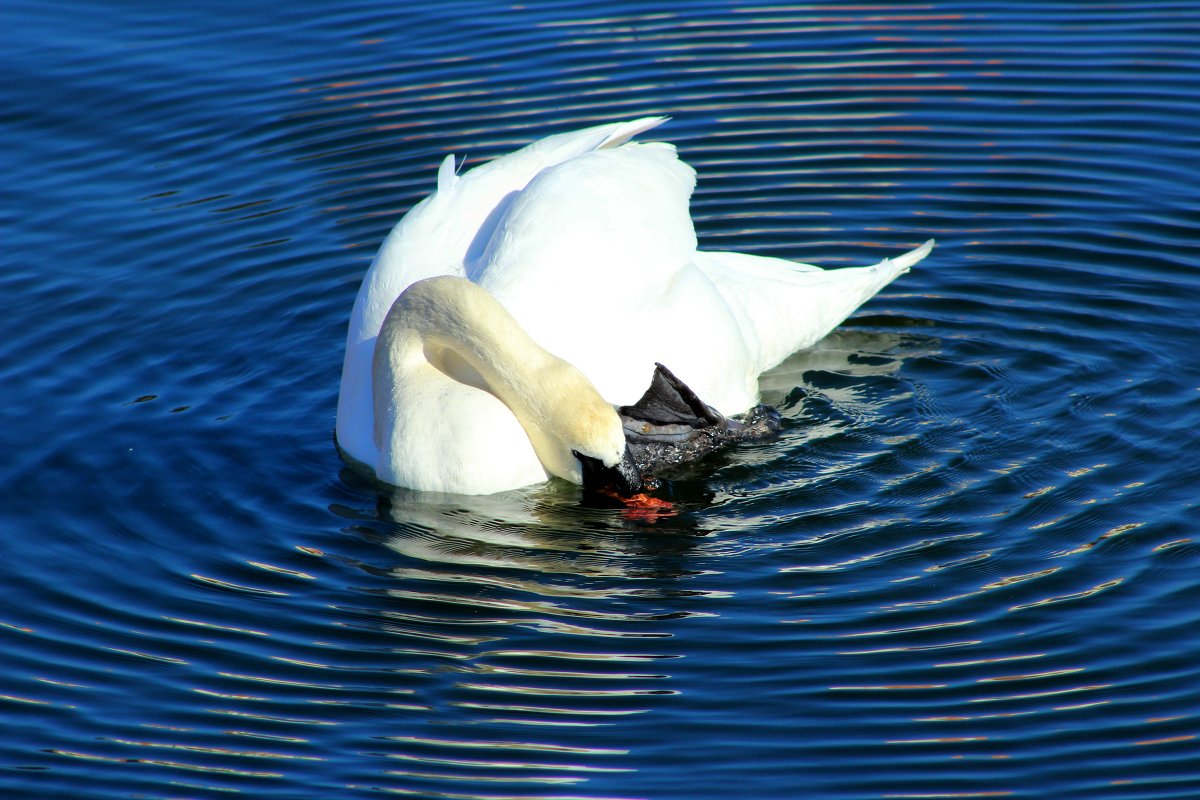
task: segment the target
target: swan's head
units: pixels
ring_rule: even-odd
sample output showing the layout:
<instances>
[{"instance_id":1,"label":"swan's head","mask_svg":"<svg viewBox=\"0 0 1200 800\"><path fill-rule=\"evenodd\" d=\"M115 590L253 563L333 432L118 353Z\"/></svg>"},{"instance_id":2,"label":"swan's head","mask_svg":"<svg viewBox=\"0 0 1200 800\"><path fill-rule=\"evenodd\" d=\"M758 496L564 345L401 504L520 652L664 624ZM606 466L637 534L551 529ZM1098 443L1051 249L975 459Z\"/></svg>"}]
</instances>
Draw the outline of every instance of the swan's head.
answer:
<instances>
[{"instance_id":1,"label":"swan's head","mask_svg":"<svg viewBox=\"0 0 1200 800\"><path fill-rule=\"evenodd\" d=\"M566 362L559 362L543 372L543 390L547 396L558 399L548 410L548 418L541 427L552 444L553 454L539 453L544 463L555 473L590 490L618 493L623 496L630 496L642 490L643 481L627 444L621 419L614 407L605 401L586 377Z\"/></svg>"},{"instance_id":2,"label":"swan's head","mask_svg":"<svg viewBox=\"0 0 1200 800\"><path fill-rule=\"evenodd\" d=\"M600 456L587 455L573 448L572 454L580 464L581 476L580 481L585 489L602 492L614 492L626 498L638 493L643 489L644 482L622 433L620 452L607 447Z\"/></svg>"}]
</instances>

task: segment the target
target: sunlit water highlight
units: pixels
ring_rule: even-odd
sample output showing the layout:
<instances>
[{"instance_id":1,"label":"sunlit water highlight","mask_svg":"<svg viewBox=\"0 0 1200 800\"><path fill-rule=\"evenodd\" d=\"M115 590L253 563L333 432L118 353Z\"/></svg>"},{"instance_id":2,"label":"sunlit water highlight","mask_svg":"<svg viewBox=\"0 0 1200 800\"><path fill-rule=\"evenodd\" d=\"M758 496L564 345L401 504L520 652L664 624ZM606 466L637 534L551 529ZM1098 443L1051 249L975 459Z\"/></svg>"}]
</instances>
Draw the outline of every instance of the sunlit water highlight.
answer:
<instances>
[{"instance_id":1,"label":"sunlit water highlight","mask_svg":"<svg viewBox=\"0 0 1200 800\"><path fill-rule=\"evenodd\" d=\"M48 4L19 1L0 8L0 221L0 428L3 432L0 593L0 795L17 797L862 798L972 797L1189 798L1200 794L1200 595L1197 591L1196 430L1200 427L1198 142L1200 13L1189 3L691 3L648 13L641 4L447 2L419 10L362 1L327 9L289 4ZM783 435L714 457L671 484L678 514L636 519L581 504L578 490L558 483L486 498L435 497L383 488L344 468L331 433L346 318L363 271L390 224L431 187L446 152L478 163L549 132L657 112L675 117L661 131L701 173L693 210L702 244L837 266L869 262L936 236L937 251L825 341L763 377L763 398L783 409Z\"/></svg>"}]
</instances>

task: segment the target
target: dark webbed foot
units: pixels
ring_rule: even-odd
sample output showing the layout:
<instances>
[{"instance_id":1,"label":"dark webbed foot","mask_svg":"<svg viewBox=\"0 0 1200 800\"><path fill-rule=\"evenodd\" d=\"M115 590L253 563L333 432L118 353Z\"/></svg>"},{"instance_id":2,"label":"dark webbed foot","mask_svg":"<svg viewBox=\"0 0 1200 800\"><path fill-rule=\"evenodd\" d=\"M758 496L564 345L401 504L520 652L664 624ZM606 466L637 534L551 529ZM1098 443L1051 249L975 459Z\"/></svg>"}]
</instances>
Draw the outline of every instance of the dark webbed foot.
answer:
<instances>
[{"instance_id":1,"label":"dark webbed foot","mask_svg":"<svg viewBox=\"0 0 1200 800\"><path fill-rule=\"evenodd\" d=\"M657 365L649 388L638 403L617 409L623 422L627 443L641 472L651 472L679 466L697 460L730 443L763 439L775 434L780 429L780 416L774 409L760 405L736 419L726 417L703 401L685 384L661 364Z\"/></svg>"}]
</instances>

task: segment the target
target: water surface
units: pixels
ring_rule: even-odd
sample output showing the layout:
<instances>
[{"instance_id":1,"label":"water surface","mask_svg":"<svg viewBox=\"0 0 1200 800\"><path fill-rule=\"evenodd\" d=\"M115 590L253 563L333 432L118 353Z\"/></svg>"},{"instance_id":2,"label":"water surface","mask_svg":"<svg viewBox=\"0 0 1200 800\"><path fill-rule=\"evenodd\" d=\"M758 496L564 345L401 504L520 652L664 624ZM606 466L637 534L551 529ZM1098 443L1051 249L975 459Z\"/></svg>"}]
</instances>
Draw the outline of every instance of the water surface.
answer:
<instances>
[{"instance_id":1,"label":"water surface","mask_svg":"<svg viewBox=\"0 0 1200 800\"><path fill-rule=\"evenodd\" d=\"M685 3L448 2L417 10L367 0L331 7L214 1L156 7L105 0L61 6L17 0L0 9L0 444L0 655L0 795L25 798L412 797L463 798L1188 798L1200 795L1200 545L1195 540L1200 412L1200 199L1195 168L1200 152L1200 13L1192 3ZM581 505L578 490L558 483L480 499L384 490L345 468L331 441L345 325L361 275L391 223L434 185L438 162L451 151L476 164L542 135L605 121L664 112L674 119L660 130L701 173L693 210L702 244L837 266L870 263L936 236L936 252L823 342L763 377L763 397L783 409L783 435L711 458L671 486L679 514L647 521Z\"/></svg>"}]
</instances>

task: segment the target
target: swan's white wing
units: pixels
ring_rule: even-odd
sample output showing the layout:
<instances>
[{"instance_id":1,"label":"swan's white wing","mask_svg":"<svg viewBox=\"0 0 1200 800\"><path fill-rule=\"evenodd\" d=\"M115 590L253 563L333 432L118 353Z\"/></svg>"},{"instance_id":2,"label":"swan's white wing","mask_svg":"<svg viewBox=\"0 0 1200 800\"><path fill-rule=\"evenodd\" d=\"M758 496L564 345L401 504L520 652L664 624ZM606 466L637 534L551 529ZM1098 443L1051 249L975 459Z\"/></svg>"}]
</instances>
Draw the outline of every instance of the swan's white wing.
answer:
<instances>
[{"instance_id":1,"label":"swan's white wing","mask_svg":"<svg viewBox=\"0 0 1200 800\"><path fill-rule=\"evenodd\" d=\"M351 316L339 395L336 430L337 442L352 458L372 465L378 456L372 437L371 362L375 338L392 303L407 286L420 279L445 274L464 275L463 259L482 228L506 198L524 188L534 176L546 168L597 149L617 147L634 136L665 121L665 117L654 117L609 124L547 137L513 153L488 162L460 176L455 174L453 156L447 156L438 172L438 189L411 209L388 234L362 282Z\"/></svg>"},{"instance_id":2,"label":"swan's white wing","mask_svg":"<svg viewBox=\"0 0 1200 800\"><path fill-rule=\"evenodd\" d=\"M574 296L585 290L617 291L632 299L643 297L647 286L658 290L687 264L697 243L687 205L695 183L695 172L676 157L673 145L649 142L590 152L541 171L522 192L513 193L495 220L486 243L467 262L468 275L497 296L538 305L544 300Z\"/></svg>"},{"instance_id":3,"label":"swan's white wing","mask_svg":"<svg viewBox=\"0 0 1200 800\"><path fill-rule=\"evenodd\" d=\"M614 147L666 120L662 116L622 122L546 137L510 154L492 160L460 176L455 174L453 156L446 156L438 172L438 189L419 203L402 218L384 240L362 284L359 295L363 313L350 324L362 338L375 335L396 297L411 283L429 277L448 274L463 275L465 256L485 223L501 203L519 191L545 169L599 149Z\"/></svg>"},{"instance_id":4,"label":"swan's white wing","mask_svg":"<svg viewBox=\"0 0 1200 800\"><path fill-rule=\"evenodd\" d=\"M677 158L671 145L648 143L591 152L543 171L507 204L495 222L488 242L468 264L468 275L490 291L544 347L582 370L610 403L633 404L649 384L657 360L665 364L702 397L719 408L750 405L755 392L740 327L712 282L691 264L697 244L687 204L696 179L693 170Z\"/></svg>"}]
</instances>

